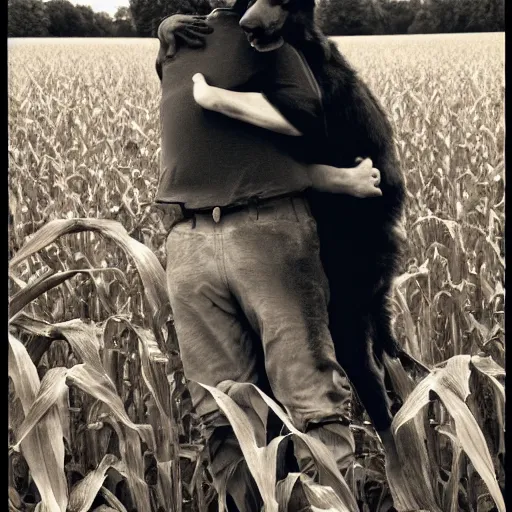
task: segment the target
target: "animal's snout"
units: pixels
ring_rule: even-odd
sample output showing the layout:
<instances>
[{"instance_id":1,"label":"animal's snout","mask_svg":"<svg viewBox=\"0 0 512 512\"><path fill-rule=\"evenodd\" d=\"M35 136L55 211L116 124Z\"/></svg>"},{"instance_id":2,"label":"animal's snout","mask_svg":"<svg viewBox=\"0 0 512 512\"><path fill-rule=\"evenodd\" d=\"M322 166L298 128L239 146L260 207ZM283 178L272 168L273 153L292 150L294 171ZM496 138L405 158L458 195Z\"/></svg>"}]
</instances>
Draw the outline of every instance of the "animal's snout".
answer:
<instances>
[{"instance_id":1,"label":"animal's snout","mask_svg":"<svg viewBox=\"0 0 512 512\"><path fill-rule=\"evenodd\" d=\"M239 23L240 27L248 34L253 34L258 31L258 23L254 16L249 16L248 17L247 12L241 19Z\"/></svg>"}]
</instances>

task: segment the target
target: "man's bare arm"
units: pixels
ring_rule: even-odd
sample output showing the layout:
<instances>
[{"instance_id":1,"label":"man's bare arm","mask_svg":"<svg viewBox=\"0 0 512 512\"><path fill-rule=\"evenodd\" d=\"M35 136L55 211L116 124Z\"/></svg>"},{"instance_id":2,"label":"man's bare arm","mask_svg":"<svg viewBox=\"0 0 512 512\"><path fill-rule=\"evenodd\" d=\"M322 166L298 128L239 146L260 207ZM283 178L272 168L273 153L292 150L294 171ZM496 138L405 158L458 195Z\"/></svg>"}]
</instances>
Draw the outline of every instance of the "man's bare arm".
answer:
<instances>
[{"instance_id":1,"label":"man's bare arm","mask_svg":"<svg viewBox=\"0 0 512 512\"><path fill-rule=\"evenodd\" d=\"M232 91L212 86L207 84L202 74L198 73L192 77L194 82L193 91L196 102L204 108L253 125L279 133L292 136L301 136L302 134L284 118L280 112L265 98L263 94L254 92L240 92Z\"/></svg>"}]
</instances>

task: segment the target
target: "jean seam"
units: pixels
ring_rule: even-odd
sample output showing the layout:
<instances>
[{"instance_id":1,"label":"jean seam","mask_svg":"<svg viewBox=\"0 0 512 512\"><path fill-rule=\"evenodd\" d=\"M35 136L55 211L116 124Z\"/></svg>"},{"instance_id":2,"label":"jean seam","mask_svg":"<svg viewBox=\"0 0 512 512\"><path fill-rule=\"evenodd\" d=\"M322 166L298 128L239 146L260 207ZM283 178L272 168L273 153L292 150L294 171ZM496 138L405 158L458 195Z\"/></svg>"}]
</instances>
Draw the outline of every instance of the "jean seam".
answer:
<instances>
[{"instance_id":1,"label":"jean seam","mask_svg":"<svg viewBox=\"0 0 512 512\"><path fill-rule=\"evenodd\" d=\"M215 242L215 250L217 266L220 276L226 287L229 292L232 293L229 283L225 259L224 245L223 232L219 233L216 233L214 238Z\"/></svg>"}]
</instances>

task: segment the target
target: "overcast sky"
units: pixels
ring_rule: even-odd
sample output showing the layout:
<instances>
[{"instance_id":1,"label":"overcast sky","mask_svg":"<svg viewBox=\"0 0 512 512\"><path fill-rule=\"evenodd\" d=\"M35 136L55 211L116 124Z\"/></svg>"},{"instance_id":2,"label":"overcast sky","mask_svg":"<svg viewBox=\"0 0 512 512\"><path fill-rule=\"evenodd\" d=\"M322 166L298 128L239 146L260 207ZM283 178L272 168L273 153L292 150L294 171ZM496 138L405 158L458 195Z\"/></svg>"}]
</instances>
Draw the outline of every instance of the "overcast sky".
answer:
<instances>
[{"instance_id":1,"label":"overcast sky","mask_svg":"<svg viewBox=\"0 0 512 512\"><path fill-rule=\"evenodd\" d=\"M114 15L118 7L123 6L129 6L129 0L70 0L74 4L84 5L88 5L96 12L106 12L112 16Z\"/></svg>"}]
</instances>

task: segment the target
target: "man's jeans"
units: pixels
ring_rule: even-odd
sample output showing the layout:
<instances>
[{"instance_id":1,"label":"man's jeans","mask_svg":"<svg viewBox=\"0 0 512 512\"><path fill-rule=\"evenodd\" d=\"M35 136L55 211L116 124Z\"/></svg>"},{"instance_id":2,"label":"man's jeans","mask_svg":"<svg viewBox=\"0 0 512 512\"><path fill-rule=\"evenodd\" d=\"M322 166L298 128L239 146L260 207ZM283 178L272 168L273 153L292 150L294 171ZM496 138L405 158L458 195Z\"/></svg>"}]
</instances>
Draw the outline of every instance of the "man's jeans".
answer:
<instances>
[{"instance_id":1,"label":"man's jeans","mask_svg":"<svg viewBox=\"0 0 512 512\"><path fill-rule=\"evenodd\" d=\"M205 418L217 417L216 425L226 425L211 395L193 381L215 386L224 381L259 383L260 371L256 356L258 345L263 346L265 370L274 396L286 410L298 430L309 431L328 445L341 467L346 466L353 454L354 442L348 424L351 390L345 373L333 369L336 365L333 343L328 328L328 283L321 265L316 225L305 198L289 196L226 214L216 223L210 214L199 214L174 226L167 239L167 270L168 288L185 374L197 413ZM224 470L229 459L240 456L233 439L217 440L212 468L214 472Z\"/></svg>"}]
</instances>

